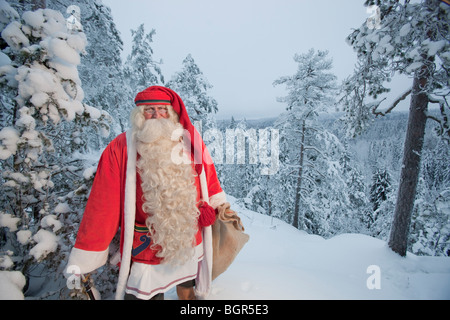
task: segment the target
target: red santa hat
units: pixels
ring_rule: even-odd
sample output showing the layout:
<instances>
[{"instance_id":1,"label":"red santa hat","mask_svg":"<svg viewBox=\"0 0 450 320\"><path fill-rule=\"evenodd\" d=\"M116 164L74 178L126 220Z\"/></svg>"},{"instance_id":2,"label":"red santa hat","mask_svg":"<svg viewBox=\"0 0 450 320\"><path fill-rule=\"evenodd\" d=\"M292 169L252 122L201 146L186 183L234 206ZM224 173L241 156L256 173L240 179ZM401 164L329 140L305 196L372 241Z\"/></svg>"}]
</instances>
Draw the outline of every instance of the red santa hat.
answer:
<instances>
[{"instance_id":1,"label":"red santa hat","mask_svg":"<svg viewBox=\"0 0 450 320\"><path fill-rule=\"evenodd\" d=\"M135 103L137 106L142 105L171 105L171 98L168 93L160 89L164 87L152 86L154 87L150 87L139 93L137 95L135 99Z\"/></svg>"},{"instance_id":2,"label":"red santa hat","mask_svg":"<svg viewBox=\"0 0 450 320\"><path fill-rule=\"evenodd\" d=\"M190 144L191 156L195 165L195 169L199 175L202 169L203 159L203 151L205 147L204 143L198 132L192 124L189 117L184 104L182 100L178 94L172 90L168 88L160 86L151 86L136 95L135 102L136 106L143 105L162 104L171 105L176 113L178 114L180 123L189 134L184 136L184 141L188 147Z\"/></svg>"}]
</instances>

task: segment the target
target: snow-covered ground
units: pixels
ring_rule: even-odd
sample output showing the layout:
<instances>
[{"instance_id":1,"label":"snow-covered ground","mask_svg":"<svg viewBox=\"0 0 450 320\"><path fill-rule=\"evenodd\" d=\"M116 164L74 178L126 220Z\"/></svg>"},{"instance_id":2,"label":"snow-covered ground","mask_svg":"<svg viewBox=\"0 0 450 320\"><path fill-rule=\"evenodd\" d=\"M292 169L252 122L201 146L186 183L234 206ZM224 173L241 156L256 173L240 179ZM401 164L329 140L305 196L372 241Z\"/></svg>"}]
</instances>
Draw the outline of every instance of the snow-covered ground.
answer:
<instances>
[{"instance_id":1,"label":"snow-covered ground","mask_svg":"<svg viewBox=\"0 0 450 320\"><path fill-rule=\"evenodd\" d=\"M282 221L244 209L235 204L235 199L228 197L233 209L239 212L250 239L228 270L213 282L212 292L209 299L227 300L279 299L450 299L450 259L446 257L427 257L410 254L403 258L392 252L384 241L360 234L345 234L326 239L296 229ZM166 297L176 299L175 291L169 291Z\"/></svg>"},{"instance_id":2,"label":"snow-covered ground","mask_svg":"<svg viewBox=\"0 0 450 320\"><path fill-rule=\"evenodd\" d=\"M214 281L209 299L226 300L251 300L264 299L268 300L313 299L450 299L450 257L426 257L409 254L404 259L392 252L384 241L359 234L345 234L326 239L300 231L280 220L248 210L237 205L234 198L228 197L233 209L239 212L247 232L250 236L250 240L227 271ZM25 284L22 275L17 272L0 272L0 299L24 299L19 289ZM178 299L173 289L166 293L166 299Z\"/></svg>"}]
</instances>

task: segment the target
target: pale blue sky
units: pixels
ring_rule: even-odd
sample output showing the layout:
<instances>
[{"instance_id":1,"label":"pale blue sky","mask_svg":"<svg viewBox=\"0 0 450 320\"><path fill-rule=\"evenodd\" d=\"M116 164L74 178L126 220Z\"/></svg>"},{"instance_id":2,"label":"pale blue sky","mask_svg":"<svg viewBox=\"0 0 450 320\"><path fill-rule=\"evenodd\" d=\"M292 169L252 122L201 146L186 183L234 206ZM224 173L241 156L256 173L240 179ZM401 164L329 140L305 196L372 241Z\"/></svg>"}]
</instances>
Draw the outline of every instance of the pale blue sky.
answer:
<instances>
[{"instance_id":1,"label":"pale blue sky","mask_svg":"<svg viewBox=\"0 0 450 320\"><path fill-rule=\"evenodd\" d=\"M343 1L327 0L193 0L103 0L111 9L114 20L124 42L124 55L128 54L131 47L131 30L144 23L146 32L156 29L153 46L155 60L163 59L162 71L166 79L170 79L174 72L181 70L183 58L190 54L214 88L209 92L219 103L217 118L230 118L233 114L237 119L244 118L251 119L276 116L285 111L285 105L276 101L276 97L287 95L284 86L273 87L272 83L278 77L295 74L298 65L292 60L295 53L305 53L311 48L318 50L327 50L334 63L333 71L340 81L352 73L357 56L345 41L346 36L365 22L369 15L363 5L364 0L347 0ZM406 87L408 82L399 86Z\"/></svg>"}]
</instances>

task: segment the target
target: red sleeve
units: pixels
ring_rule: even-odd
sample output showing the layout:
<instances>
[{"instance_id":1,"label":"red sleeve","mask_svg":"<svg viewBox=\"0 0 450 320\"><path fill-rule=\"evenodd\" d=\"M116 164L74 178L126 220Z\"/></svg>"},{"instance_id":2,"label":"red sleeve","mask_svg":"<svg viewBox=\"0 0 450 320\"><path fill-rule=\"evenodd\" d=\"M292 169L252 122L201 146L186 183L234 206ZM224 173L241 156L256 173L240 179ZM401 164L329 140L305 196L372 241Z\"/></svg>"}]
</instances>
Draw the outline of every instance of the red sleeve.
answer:
<instances>
[{"instance_id":1,"label":"red sleeve","mask_svg":"<svg viewBox=\"0 0 450 320\"><path fill-rule=\"evenodd\" d=\"M123 155L124 153L122 140L116 138L105 149L99 161L97 170L86 207L83 216L78 232L75 247L79 249L90 251L102 251L106 250L117 231L120 223L121 211L121 201L122 191L121 183L123 175Z\"/></svg>"}]
</instances>

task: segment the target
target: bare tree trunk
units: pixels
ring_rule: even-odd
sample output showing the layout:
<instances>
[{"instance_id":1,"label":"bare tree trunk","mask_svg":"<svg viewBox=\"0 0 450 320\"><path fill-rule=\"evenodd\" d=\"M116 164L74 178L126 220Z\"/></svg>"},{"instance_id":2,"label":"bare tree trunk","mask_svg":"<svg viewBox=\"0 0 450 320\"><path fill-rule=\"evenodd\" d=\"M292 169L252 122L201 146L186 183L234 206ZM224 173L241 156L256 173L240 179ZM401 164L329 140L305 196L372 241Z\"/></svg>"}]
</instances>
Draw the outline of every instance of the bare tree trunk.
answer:
<instances>
[{"instance_id":1,"label":"bare tree trunk","mask_svg":"<svg viewBox=\"0 0 450 320\"><path fill-rule=\"evenodd\" d=\"M299 165L300 165L298 174L297 179L297 183L295 197L294 215L292 224L295 228L299 229L299 222L300 200L300 195L302 183L303 170L304 154L305 150L304 147L305 135L306 123L303 119L302 128L301 144L300 149L300 156Z\"/></svg>"},{"instance_id":2,"label":"bare tree trunk","mask_svg":"<svg viewBox=\"0 0 450 320\"><path fill-rule=\"evenodd\" d=\"M400 180L395 211L388 244L392 250L402 256L406 256L408 238L412 212L416 195L416 191L420 170L420 164L425 132L426 118L426 114L428 103L428 97L426 90L429 74L429 65L424 64L421 69L420 74L416 75L413 82L413 88L410 106L410 111L405 141L401 175Z\"/></svg>"},{"instance_id":3,"label":"bare tree trunk","mask_svg":"<svg viewBox=\"0 0 450 320\"><path fill-rule=\"evenodd\" d=\"M423 55L423 64L419 71L414 77L410 107L410 111L405 141L401 175L400 180L395 211L388 244L390 248L401 256L406 256L409 231L410 231L411 217L415 199L420 169L420 164L425 134L426 116L429 99L428 94L428 88L435 58ZM429 11L440 3L435 0L426 0L425 3ZM430 28L427 33L427 38L433 41L436 30Z\"/></svg>"}]
</instances>

